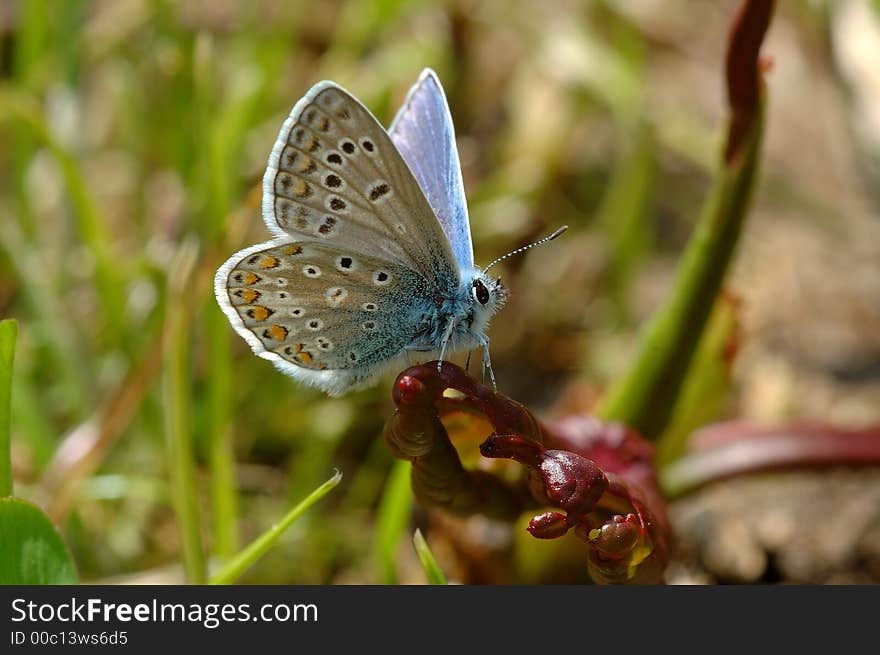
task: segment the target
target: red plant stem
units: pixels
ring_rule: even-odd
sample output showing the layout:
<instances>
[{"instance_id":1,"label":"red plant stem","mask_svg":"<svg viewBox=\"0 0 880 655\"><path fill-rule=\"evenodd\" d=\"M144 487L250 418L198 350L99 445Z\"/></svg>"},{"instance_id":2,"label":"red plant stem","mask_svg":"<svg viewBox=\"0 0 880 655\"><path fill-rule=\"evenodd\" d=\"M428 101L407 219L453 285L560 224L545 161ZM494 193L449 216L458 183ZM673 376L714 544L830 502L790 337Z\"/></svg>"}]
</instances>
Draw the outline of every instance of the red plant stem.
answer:
<instances>
[{"instance_id":1,"label":"red plant stem","mask_svg":"<svg viewBox=\"0 0 880 655\"><path fill-rule=\"evenodd\" d=\"M730 165L738 155L742 142L748 134L758 114L762 87L759 53L774 10L775 0L746 0L733 22L731 30L726 58L726 74L728 98L731 111L731 119L725 151L725 162Z\"/></svg>"},{"instance_id":2,"label":"red plant stem","mask_svg":"<svg viewBox=\"0 0 880 655\"><path fill-rule=\"evenodd\" d=\"M475 383L460 368L445 362L440 373L436 372L436 362L422 366L412 367L398 377L392 394L398 411L386 424L383 434L386 443L394 456L412 462L412 488L417 499L422 505L440 507L454 513L466 515L480 513L496 518L513 520L528 508L535 507L536 503L524 486L510 484L486 471L466 470L440 419L440 414L456 409L482 413L494 423L518 428L532 438L540 440L541 429L533 417L522 406L507 398L497 397L484 387ZM454 389L466 395L467 405L443 397L445 389Z\"/></svg>"},{"instance_id":3,"label":"red plant stem","mask_svg":"<svg viewBox=\"0 0 880 655\"><path fill-rule=\"evenodd\" d=\"M695 450L674 462L661 472L661 483L668 497L679 496L714 481L758 472L849 464L871 464L880 466L880 426L859 430L844 430L820 424L795 423L773 427L762 427L735 421L708 428L694 436Z\"/></svg>"}]
</instances>

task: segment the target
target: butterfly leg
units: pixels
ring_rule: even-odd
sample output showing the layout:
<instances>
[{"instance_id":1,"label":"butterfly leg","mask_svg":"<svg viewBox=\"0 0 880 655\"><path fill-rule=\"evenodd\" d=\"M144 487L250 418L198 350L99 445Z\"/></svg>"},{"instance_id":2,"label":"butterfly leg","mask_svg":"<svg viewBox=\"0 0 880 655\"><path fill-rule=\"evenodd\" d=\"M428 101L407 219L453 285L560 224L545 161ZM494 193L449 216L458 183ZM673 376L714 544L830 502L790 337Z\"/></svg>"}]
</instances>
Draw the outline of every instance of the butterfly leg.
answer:
<instances>
[{"instance_id":1,"label":"butterfly leg","mask_svg":"<svg viewBox=\"0 0 880 655\"><path fill-rule=\"evenodd\" d=\"M473 350L468 350L468 353L466 361L465 371L469 373L469 366L471 361L471 357L473 352Z\"/></svg>"},{"instance_id":2,"label":"butterfly leg","mask_svg":"<svg viewBox=\"0 0 880 655\"><path fill-rule=\"evenodd\" d=\"M491 363L489 348L489 341L487 337L478 334L477 338L483 350L482 363L482 373L483 381L485 381L486 373L488 371L491 384L494 391L497 391L497 386L496 381Z\"/></svg>"},{"instance_id":3,"label":"butterfly leg","mask_svg":"<svg viewBox=\"0 0 880 655\"><path fill-rule=\"evenodd\" d=\"M441 341L441 345L439 354L437 370L441 373L442 364L444 360L445 351L450 340L456 324L454 320L449 320Z\"/></svg>"}]
</instances>

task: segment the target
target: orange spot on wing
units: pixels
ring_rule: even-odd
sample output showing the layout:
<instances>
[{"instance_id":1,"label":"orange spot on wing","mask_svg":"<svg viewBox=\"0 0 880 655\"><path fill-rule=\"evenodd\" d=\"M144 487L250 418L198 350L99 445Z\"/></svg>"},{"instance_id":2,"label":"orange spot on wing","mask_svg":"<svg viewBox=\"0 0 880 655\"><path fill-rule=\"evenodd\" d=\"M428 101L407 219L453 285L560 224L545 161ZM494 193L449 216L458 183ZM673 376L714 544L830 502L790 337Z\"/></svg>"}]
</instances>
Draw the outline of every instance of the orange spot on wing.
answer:
<instances>
[{"instance_id":1,"label":"orange spot on wing","mask_svg":"<svg viewBox=\"0 0 880 655\"><path fill-rule=\"evenodd\" d=\"M248 304L251 304L255 301L260 298L261 294L257 291L252 289L245 289L237 291L237 295L242 298L243 301Z\"/></svg>"},{"instance_id":2,"label":"orange spot on wing","mask_svg":"<svg viewBox=\"0 0 880 655\"><path fill-rule=\"evenodd\" d=\"M246 312L249 317L257 321L262 321L269 317L274 312L266 307L262 306L254 306Z\"/></svg>"},{"instance_id":3,"label":"orange spot on wing","mask_svg":"<svg viewBox=\"0 0 880 655\"><path fill-rule=\"evenodd\" d=\"M301 351L296 354L296 359L306 364L311 364L313 360L313 356L309 352L305 351Z\"/></svg>"},{"instance_id":4,"label":"orange spot on wing","mask_svg":"<svg viewBox=\"0 0 880 655\"><path fill-rule=\"evenodd\" d=\"M285 255L293 256L302 253L302 247L298 245L292 245L287 247L283 251Z\"/></svg>"},{"instance_id":5,"label":"orange spot on wing","mask_svg":"<svg viewBox=\"0 0 880 655\"><path fill-rule=\"evenodd\" d=\"M259 276L252 272L240 271L236 271L231 277L232 281L239 284L251 285L262 280Z\"/></svg>"},{"instance_id":6,"label":"orange spot on wing","mask_svg":"<svg viewBox=\"0 0 880 655\"><path fill-rule=\"evenodd\" d=\"M289 331L285 327L278 325L273 325L268 328L267 331L270 337L278 341L283 341L286 337Z\"/></svg>"},{"instance_id":7,"label":"orange spot on wing","mask_svg":"<svg viewBox=\"0 0 880 655\"><path fill-rule=\"evenodd\" d=\"M260 260L259 264L260 268L265 269L269 269L277 267L279 263L278 259L270 255L266 255Z\"/></svg>"}]
</instances>

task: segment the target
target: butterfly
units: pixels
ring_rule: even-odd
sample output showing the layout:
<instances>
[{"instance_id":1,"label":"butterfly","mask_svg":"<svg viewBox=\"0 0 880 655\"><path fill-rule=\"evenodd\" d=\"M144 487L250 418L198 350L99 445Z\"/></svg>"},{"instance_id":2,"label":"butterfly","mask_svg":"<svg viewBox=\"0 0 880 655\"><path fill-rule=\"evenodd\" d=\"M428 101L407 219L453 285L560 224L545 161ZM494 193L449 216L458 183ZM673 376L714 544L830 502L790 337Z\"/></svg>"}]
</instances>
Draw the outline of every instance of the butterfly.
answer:
<instances>
[{"instance_id":1,"label":"butterfly","mask_svg":"<svg viewBox=\"0 0 880 655\"><path fill-rule=\"evenodd\" d=\"M335 396L370 385L386 370L434 353L440 360L458 350L482 347L482 363L494 386L487 332L491 317L503 306L508 294L500 279L491 279L486 270L475 266L465 193L451 115L442 86L433 70L426 69L414 84L388 132L365 106L335 82L320 81L297 103L282 126L269 158L263 181L262 216L273 239L237 252L217 270L214 293L222 310L253 351L296 380ZM556 237L561 230L514 253Z\"/></svg>"}]
</instances>

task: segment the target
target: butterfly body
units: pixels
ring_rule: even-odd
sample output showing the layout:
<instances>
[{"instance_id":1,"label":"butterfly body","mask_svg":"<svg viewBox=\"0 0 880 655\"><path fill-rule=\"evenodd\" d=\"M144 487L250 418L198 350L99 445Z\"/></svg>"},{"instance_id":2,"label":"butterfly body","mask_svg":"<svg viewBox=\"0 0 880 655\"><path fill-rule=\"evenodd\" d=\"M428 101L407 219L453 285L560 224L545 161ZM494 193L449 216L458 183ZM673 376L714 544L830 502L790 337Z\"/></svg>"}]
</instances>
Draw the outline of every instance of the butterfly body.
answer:
<instances>
[{"instance_id":1,"label":"butterfly body","mask_svg":"<svg viewBox=\"0 0 880 655\"><path fill-rule=\"evenodd\" d=\"M449 353L488 345L487 331L491 317L500 309L506 299L506 290L496 281L492 281L477 268L461 276L463 281L458 287L435 287L429 298L419 298L418 324L420 328L408 350L431 352L444 350ZM487 294L481 298L474 294L475 283L485 289Z\"/></svg>"},{"instance_id":2,"label":"butterfly body","mask_svg":"<svg viewBox=\"0 0 880 655\"><path fill-rule=\"evenodd\" d=\"M335 395L366 386L388 369L436 354L440 359L457 350L483 347L483 366L490 368L487 331L490 317L504 304L506 290L474 265L467 210L451 119L441 85L432 71L426 70L411 91L388 133L356 98L332 82L319 82L298 102L283 125L270 155L263 183L263 218L274 238L236 253L217 272L214 285L218 302L236 330L257 353L297 380Z\"/></svg>"}]
</instances>

